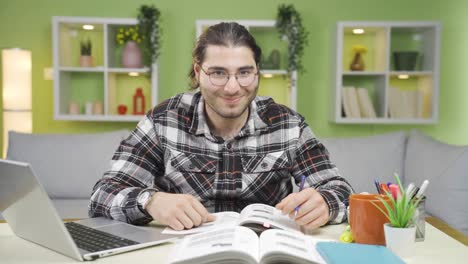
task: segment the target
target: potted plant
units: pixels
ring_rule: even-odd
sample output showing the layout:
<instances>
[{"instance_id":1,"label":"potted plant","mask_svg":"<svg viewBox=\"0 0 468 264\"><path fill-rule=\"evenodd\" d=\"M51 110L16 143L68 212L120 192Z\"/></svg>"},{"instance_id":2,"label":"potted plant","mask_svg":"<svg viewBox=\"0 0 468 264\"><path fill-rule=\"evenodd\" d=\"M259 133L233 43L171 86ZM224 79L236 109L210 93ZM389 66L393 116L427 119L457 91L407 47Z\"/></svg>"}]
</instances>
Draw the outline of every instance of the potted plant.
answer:
<instances>
[{"instance_id":1,"label":"potted plant","mask_svg":"<svg viewBox=\"0 0 468 264\"><path fill-rule=\"evenodd\" d=\"M156 63L157 59L160 54L160 48L161 46L160 39L162 32L160 28L159 22L160 16L160 11L153 5L142 5L137 12L139 12L137 17L140 33L143 37L144 47L143 51L145 60L145 65L150 65L152 69L154 63Z\"/></svg>"},{"instance_id":2,"label":"potted plant","mask_svg":"<svg viewBox=\"0 0 468 264\"><path fill-rule=\"evenodd\" d=\"M372 203L389 219L389 223L384 224L384 229L386 246L399 256L404 257L409 255L414 247L416 230L413 216L416 211L419 204L422 201L423 197L415 196L413 199L414 190L405 190L401 183L398 174L395 174L395 178L398 186L397 191L393 192L393 193L385 189L384 194L388 197L388 201L379 197L378 198L384 206L385 210L381 208L375 203Z\"/></svg>"},{"instance_id":3,"label":"potted plant","mask_svg":"<svg viewBox=\"0 0 468 264\"><path fill-rule=\"evenodd\" d=\"M142 53L138 45L138 44L142 42L143 37L141 35L139 31L139 26L126 26L124 27L120 27L116 35L116 42L120 45L124 45L121 56L121 63L123 67L128 68L142 68Z\"/></svg>"},{"instance_id":4,"label":"potted plant","mask_svg":"<svg viewBox=\"0 0 468 264\"><path fill-rule=\"evenodd\" d=\"M83 67L93 67L92 46L90 39L83 41L80 42L80 55L81 53L80 60L80 66Z\"/></svg>"},{"instance_id":5,"label":"potted plant","mask_svg":"<svg viewBox=\"0 0 468 264\"><path fill-rule=\"evenodd\" d=\"M294 7L291 3L290 5L280 5L278 8L278 12L275 26L278 30L280 34L280 38L288 41L288 65L287 69L289 72L297 70L303 71L304 69L301 63L301 58L303 54L304 48L308 45L307 36L308 38L308 33L302 24L302 20L300 14Z\"/></svg>"}]
</instances>

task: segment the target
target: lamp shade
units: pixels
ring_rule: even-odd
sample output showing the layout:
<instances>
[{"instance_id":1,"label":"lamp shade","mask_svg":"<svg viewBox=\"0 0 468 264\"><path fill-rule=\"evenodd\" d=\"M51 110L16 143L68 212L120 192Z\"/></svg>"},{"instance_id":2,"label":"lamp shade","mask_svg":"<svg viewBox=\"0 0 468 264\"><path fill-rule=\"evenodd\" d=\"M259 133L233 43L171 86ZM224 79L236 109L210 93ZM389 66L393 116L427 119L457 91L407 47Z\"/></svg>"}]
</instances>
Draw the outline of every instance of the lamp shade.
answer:
<instances>
[{"instance_id":1,"label":"lamp shade","mask_svg":"<svg viewBox=\"0 0 468 264\"><path fill-rule=\"evenodd\" d=\"M27 50L17 49L2 49L3 87L3 109L9 111L31 111L31 67L32 69L31 60L31 52Z\"/></svg>"}]
</instances>

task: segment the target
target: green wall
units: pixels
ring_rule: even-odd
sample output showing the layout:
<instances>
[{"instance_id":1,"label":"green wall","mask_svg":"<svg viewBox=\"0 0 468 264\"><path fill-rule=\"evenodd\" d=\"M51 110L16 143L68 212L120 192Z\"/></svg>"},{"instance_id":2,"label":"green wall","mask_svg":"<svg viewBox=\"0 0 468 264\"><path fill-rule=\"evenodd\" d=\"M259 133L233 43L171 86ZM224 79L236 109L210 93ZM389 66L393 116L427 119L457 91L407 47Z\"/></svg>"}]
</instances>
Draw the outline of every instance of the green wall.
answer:
<instances>
[{"instance_id":1,"label":"green wall","mask_svg":"<svg viewBox=\"0 0 468 264\"><path fill-rule=\"evenodd\" d=\"M196 19L275 19L277 7L280 3L293 3L302 15L304 24L309 32L309 45L306 50L303 59L306 72L299 76L298 89L298 111L305 116L318 137L337 137L369 135L404 129L417 128L443 141L456 144L468 144L468 104L464 103L468 95L468 90L466 86L468 79L468 35L468 4L463 0L440 1L434 0L396 0L392 1L374 0L300 0L294 1L260 0L255 1L247 0L228 1L200 0L119 1L115 0L18 0L12 1L0 0L0 48L13 47L21 47L32 51L33 67L33 133L78 133L102 131L125 128L132 129L136 123L104 122L74 122L53 120L53 82L43 79L43 69L52 66L52 49L51 16L129 17L135 17L139 5L154 3L162 12L163 45L160 58L159 101L163 100L187 89L186 75L191 59L191 51L194 41ZM340 125L329 122L329 92L333 87L332 65L334 48L334 35L336 22L346 20L436 20L442 23L440 94L440 119L438 125Z\"/></svg>"}]
</instances>

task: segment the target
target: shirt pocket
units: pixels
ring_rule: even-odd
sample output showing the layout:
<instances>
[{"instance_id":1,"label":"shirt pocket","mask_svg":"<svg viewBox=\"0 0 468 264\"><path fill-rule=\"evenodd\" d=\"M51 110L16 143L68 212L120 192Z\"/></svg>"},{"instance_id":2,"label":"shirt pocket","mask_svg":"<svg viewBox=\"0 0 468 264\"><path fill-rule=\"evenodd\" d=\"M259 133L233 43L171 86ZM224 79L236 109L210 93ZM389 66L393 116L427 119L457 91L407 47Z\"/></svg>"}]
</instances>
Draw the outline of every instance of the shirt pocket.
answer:
<instances>
[{"instance_id":1,"label":"shirt pocket","mask_svg":"<svg viewBox=\"0 0 468 264\"><path fill-rule=\"evenodd\" d=\"M285 151L279 151L265 154L249 155L241 157L243 169L242 186L242 191L245 193L252 193L256 196L261 195L263 191L267 197L269 192L276 192L280 189L285 189L287 181L290 181L290 176L289 169L291 164Z\"/></svg>"},{"instance_id":2,"label":"shirt pocket","mask_svg":"<svg viewBox=\"0 0 468 264\"><path fill-rule=\"evenodd\" d=\"M212 194L215 176L217 169L218 159L211 157L207 155L187 153L183 153L175 151L171 151L170 165L166 169L166 174L174 185L178 187L180 193L190 194L196 197L206 198Z\"/></svg>"}]
</instances>

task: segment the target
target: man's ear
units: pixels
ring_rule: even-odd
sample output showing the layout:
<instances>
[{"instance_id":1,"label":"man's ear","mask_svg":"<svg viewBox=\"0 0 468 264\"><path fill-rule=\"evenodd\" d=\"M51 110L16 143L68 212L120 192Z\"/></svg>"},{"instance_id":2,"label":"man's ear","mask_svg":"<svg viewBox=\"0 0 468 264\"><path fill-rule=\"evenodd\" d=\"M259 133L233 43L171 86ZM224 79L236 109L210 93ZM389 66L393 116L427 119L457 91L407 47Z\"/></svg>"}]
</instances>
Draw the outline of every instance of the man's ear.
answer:
<instances>
[{"instance_id":1,"label":"man's ear","mask_svg":"<svg viewBox=\"0 0 468 264\"><path fill-rule=\"evenodd\" d=\"M195 75L195 76L197 80L199 79L200 69L201 66L197 63L195 63L193 64L193 68Z\"/></svg>"}]
</instances>

